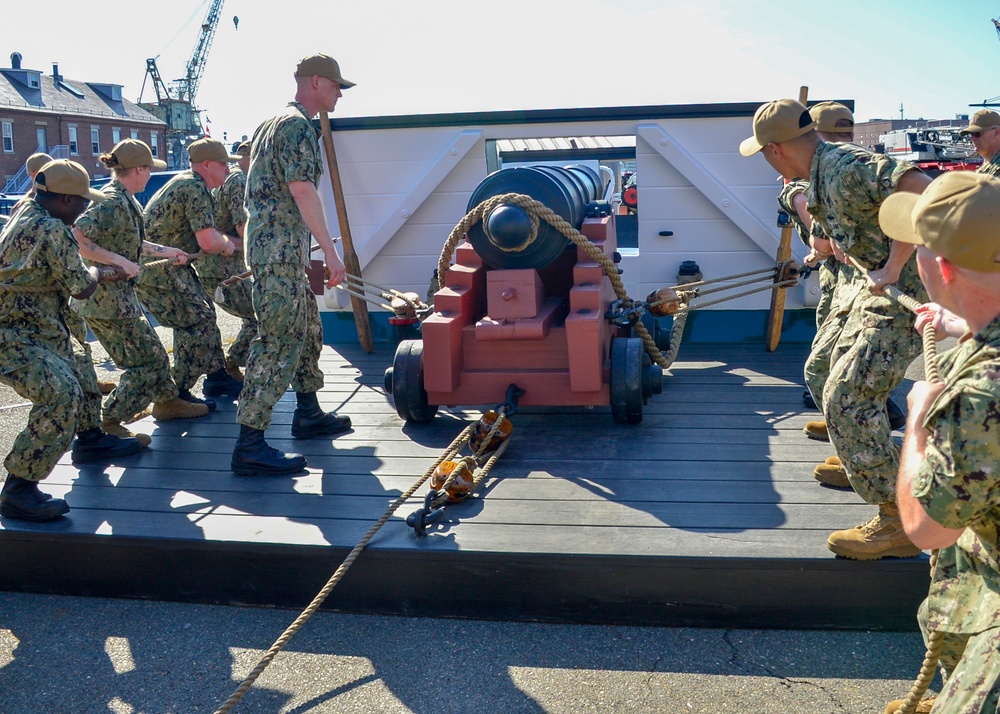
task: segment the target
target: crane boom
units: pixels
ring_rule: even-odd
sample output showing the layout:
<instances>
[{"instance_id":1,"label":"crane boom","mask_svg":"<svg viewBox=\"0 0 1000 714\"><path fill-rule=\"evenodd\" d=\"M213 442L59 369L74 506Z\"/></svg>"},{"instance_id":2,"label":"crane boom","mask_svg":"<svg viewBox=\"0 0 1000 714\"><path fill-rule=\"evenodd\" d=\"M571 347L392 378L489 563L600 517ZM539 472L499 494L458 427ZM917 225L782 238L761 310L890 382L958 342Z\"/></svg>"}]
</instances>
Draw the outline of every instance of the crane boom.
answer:
<instances>
[{"instance_id":1,"label":"crane boom","mask_svg":"<svg viewBox=\"0 0 1000 714\"><path fill-rule=\"evenodd\" d=\"M201 29L197 42L185 69L185 76L174 83L177 98L187 101L193 104L205 69L207 59L218 25L224 0L213 0L202 24Z\"/></svg>"}]
</instances>

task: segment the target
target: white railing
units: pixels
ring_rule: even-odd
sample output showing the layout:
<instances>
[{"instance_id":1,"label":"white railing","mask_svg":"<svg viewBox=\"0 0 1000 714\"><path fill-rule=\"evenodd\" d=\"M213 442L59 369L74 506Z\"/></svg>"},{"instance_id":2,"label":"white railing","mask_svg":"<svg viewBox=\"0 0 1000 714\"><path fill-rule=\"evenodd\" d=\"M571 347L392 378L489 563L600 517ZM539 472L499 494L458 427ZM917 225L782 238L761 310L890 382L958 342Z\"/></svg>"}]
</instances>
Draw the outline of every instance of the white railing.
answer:
<instances>
[{"instance_id":1,"label":"white railing","mask_svg":"<svg viewBox=\"0 0 1000 714\"><path fill-rule=\"evenodd\" d=\"M28 175L26 164L10 179L7 182L3 190L4 194L22 194L28 191L31 185L31 179ZM54 159L58 159L69 158L70 154L68 145L59 145L47 150L41 146L37 147L35 154L41 152L47 153Z\"/></svg>"}]
</instances>

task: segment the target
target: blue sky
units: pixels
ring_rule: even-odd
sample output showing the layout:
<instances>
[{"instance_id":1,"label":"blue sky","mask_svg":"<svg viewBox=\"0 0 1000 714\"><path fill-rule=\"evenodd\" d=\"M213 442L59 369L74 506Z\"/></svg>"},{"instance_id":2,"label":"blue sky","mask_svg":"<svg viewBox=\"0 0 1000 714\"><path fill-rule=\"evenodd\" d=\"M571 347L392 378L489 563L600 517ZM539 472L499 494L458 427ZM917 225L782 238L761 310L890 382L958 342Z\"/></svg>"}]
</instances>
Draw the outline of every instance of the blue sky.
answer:
<instances>
[{"instance_id":1,"label":"blue sky","mask_svg":"<svg viewBox=\"0 0 1000 714\"><path fill-rule=\"evenodd\" d=\"M858 119L899 117L901 103L906 117L945 118L974 111L967 105L1000 95L1000 41L990 19L1000 16L1000 2L927 0L838 0L836 13L813 9L816 3L781 0L710 0L667 2L652 0L506 0L500 4L464 0L368 0L354 4L310 0L226 0L197 99L216 136L246 133L293 97L292 71L299 57L321 50L339 59L345 76L359 84L340 101L337 117L440 112L715 102L764 101L781 96L796 96L800 85L809 85L811 98L854 98ZM144 79L146 57L156 56L164 80L181 76L210 0L174 0L170 3L136 0L114 6L49 0L43 20L35 4L18 2L4 11L0 65L14 49L23 53L25 66L50 73L54 61L68 78L124 84L127 98L137 100ZM107 8L120 8L114 18Z\"/></svg>"}]
</instances>

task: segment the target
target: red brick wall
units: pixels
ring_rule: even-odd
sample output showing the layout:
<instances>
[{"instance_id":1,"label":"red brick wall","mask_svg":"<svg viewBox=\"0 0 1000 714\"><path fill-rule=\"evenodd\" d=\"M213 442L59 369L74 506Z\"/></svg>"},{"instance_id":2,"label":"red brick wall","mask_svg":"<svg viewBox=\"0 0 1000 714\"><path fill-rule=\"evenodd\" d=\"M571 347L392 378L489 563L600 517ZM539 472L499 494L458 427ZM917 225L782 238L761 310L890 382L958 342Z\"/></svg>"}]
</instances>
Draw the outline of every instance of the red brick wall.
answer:
<instances>
[{"instance_id":1,"label":"red brick wall","mask_svg":"<svg viewBox=\"0 0 1000 714\"><path fill-rule=\"evenodd\" d=\"M77 116L59 116L48 113L18 110L0 106L0 120L11 122L13 126L14 154L0 150L0 191L8 178L17 173L23 166L25 161L37 148L36 128L45 125L49 148L69 144L69 125L76 125L78 136L78 154L68 157L84 166L92 177L104 176L110 173L99 162L91 147L91 127L99 127L99 154L108 151L113 147L113 128L121 128L121 139L131 138L131 129L137 129L139 139L150 145L150 131L156 131L158 135L160 159L166 156L165 134L166 126L133 122L125 118L112 119L105 117Z\"/></svg>"}]
</instances>

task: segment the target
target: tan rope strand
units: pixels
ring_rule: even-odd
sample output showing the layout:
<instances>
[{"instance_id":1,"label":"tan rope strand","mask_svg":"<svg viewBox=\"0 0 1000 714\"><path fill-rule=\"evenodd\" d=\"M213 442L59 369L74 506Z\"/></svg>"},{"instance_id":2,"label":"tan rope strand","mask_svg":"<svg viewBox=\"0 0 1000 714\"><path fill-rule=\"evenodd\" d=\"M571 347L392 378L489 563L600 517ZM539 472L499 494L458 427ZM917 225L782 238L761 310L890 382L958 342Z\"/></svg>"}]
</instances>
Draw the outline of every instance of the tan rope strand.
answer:
<instances>
[{"instance_id":1,"label":"tan rope strand","mask_svg":"<svg viewBox=\"0 0 1000 714\"><path fill-rule=\"evenodd\" d=\"M150 261L142 264L141 268L148 268L159 267L169 265L174 263L174 259L167 258ZM204 258L209 254L202 252L188 254L187 261L188 265L194 261Z\"/></svg>"},{"instance_id":2,"label":"tan rope strand","mask_svg":"<svg viewBox=\"0 0 1000 714\"><path fill-rule=\"evenodd\" d=\"M913 714L933 679L943 646L944 632L931 630L928 635L928 647L921 668L913 685L902 706L898 709L896 714ZM928 382L941 382L937 362L936 334L931 322L922 331L925 374ZM912 312L916 312L921 303L892 285L883 287L884 294ZM868 277L868 270L852 260L851 262L859 271L863 277ZM932 573L937 560L937 550L933 550L930 557Z\"/></svg>"},{"instance_id":3,"label":"tan rope strand","mask_svg":"<svg viewBox=\"0 0 1000 714\"><path fill-rule=\"evenodd\" d=\"M255 681L287 643L315 613L373 537L406 500L432 476L436 468L444 461L454 456L468 440L474 425L470 425L463 430L428 470L403 494L396 499L353 549L325 585L306 608L275 642L265 655L229 698L216 710L215 714L228 714L252 686Z\"/></svg>"}]
</instances>

